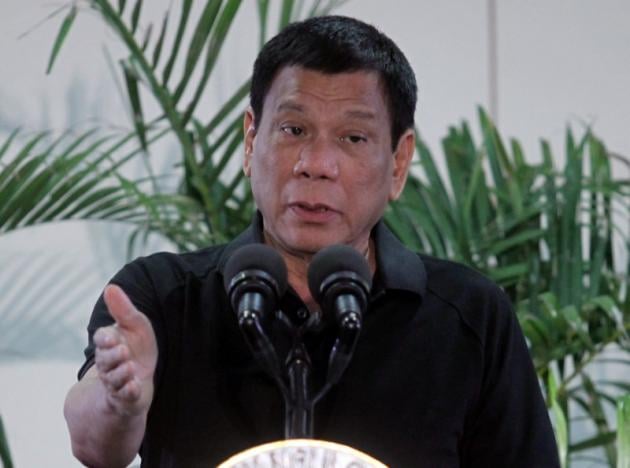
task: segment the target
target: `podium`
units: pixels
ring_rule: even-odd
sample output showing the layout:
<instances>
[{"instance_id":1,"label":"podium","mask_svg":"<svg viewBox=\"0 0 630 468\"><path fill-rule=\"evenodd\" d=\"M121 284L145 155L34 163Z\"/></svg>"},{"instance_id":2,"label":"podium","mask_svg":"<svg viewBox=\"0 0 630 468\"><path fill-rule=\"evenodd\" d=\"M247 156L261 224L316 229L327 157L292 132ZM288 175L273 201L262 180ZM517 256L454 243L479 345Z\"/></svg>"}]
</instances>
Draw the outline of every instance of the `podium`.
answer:
<instances>
[{"instance_id":1,"label":"podium","mask_svg":"<svg viewBox=\"0 0 630 468\"><path fill-rule=\"evenodd\" d=\"M341 444L313 439L291 439L264 444L248 449L233 456L221 464L218 468L387 468L384 464L357 450Z\"/></svg>"}]
</instances>

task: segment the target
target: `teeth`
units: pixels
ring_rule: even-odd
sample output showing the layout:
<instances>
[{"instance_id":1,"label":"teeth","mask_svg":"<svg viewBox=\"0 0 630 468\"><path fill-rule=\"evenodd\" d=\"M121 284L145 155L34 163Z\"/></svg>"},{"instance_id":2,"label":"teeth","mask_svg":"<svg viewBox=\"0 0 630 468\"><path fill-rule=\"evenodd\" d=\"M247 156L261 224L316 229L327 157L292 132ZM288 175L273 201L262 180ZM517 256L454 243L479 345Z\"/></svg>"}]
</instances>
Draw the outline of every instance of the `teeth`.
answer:
<instances>
[{"instance_id":1,"label":"teeth","mask_svg":"<svg viewBox=\"0 0 630 468\"><path fill-rule=\"evenodd\" d=\"M311 207L307 205L299 205L304 209L320 213L328 211L327 207L320 206L316 207Z\"/></svg>"}]
</instances>

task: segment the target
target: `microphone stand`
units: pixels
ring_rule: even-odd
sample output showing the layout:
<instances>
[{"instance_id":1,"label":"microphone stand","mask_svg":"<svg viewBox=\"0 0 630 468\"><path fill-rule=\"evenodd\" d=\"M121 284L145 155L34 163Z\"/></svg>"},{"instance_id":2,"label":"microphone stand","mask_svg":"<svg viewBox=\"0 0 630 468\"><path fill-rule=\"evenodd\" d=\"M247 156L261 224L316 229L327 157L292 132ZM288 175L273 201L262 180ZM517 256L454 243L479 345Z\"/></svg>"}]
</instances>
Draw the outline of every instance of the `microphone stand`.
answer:
<instances>
[{"instance_id":1,"label":"microphone stand","mask_svg":"<svg viewBox=\"0 0 630 468\"><path fill-rule=\"evenodd\" d=\"M239 322L243 335L254 357L265 371L273 378L282 394L285 408L285 439L313 437L313 402L310 398L310 385L311 363L307 350L298 336L294 335L294 344L286 360L286 367L281 367L278 359L277 352L261 323L258 315L246 312ZM286 369L286 376L282 373Z\"/></svg>"},{"instance_id":2,"label":"microphone stand","mask_svg":"<svg viewBox=\"0 0 630 468\"><path fill-rule=\"evenodd\" d=\"M310 383L311 363L305 347L303 343L299 342L298 344L294 345L287 359L287 372L289 383L289 398L285 400L285 439L300 438L313 438L313 402L310 398Z\"/></svg>"},{"instance_id":3,"label":"microphone stand","mask_svg":"<svg viewBox=\"0 0 630 468\"><path fill-rule=\"evenodd\" d=\"M317 404L340 379L352 359L360 333L361 326L360 322L349 324L347 323L341 326L338 337L335 341L330 352L326 380L325 384L313 399L313 405Z\"/></svg>"},{"instance_id":4,"label":"microphone stand","mask_svg":"<svg viewBox=\"0 0 630 468\"><path fill-rule=\"evenodd\" d=\"M304 438L314 438L314 406L339 380L352 358L361 329L361 321L347 320L340 323L339 334L330 352L326 382L313 399L310 394L311 360L299 334L294 335L294 343L287 357L285 366L280 365L276 350L260 322L258 314L245 313L239 323L245 339L254 357L276 383L283 397L285 405L285 425L284 429L285 439Z\"/></svg>"}]
</instances>

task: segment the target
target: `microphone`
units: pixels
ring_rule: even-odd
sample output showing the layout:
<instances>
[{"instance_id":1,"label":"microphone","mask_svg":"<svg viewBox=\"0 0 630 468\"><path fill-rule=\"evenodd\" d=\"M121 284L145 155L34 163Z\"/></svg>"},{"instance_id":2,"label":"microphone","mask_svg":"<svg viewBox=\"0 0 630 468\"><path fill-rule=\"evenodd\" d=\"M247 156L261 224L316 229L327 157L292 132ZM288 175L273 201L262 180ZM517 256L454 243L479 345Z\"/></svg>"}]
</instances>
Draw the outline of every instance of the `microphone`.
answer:
<instances>
[{"instance_id":1,"label":"microphone","mask_svg":"<svg viewBox=\"0 0 630 468\"><path fill-rule=\"evenodd\" d=\"M367 306L367 300L371 285L371 273L366 259L353 248L345 245L332 245L321 250L314 256L308 270L308 284L312 296L322 307L324 311L333 312L338 326L343 329L361 328L362 315Z\"/></svg>"},{"instance_id":2,"label":"microphone","mask_svg":"<svg viewBox=\"0 0 630 468\"><path fill-rule=\"evenodd\" d=\"M284 295L287 287L287 270L283 259L274 249L263 244L249 244L235 251L227 262L224 271L224 285L237 316L240 325L256 316L260 319L274 311L280 298Z\"/></svg>"},{"instance_id":3,"label":"microphone","mask_svg":"<svg viewBox=\"0 0 630 468\"><path fill-rule=\"evenodd\" d=\"M365 258L353 248L345 245L333 245L323 249L314 256L308 270L308 282L311 295L321 306L325 313L333 313L339 330L338 335L330 354L327 375L327 384L315 398L315 403L338 381L350 362L361 330L363 313L367 307L368 296L371 286L371 272Z\"/></svg>"},{"instance_id":4,"label":"microphone","mask_svg":"<svg viewBox=\"0 0 630 468\"><path fill-rule=\"evenodd\" d=\"M287 288L287 270L283 259L274 249L263 244L251 244L242 247L232 254L225 266L224 273L224 286L233 308L236 312L239 325L253 354L272 376L280 378L281 370L276 351L265 332L262 323L270 314L276 310L279 300L284 294Z\"/></svg>"}]
</instances>

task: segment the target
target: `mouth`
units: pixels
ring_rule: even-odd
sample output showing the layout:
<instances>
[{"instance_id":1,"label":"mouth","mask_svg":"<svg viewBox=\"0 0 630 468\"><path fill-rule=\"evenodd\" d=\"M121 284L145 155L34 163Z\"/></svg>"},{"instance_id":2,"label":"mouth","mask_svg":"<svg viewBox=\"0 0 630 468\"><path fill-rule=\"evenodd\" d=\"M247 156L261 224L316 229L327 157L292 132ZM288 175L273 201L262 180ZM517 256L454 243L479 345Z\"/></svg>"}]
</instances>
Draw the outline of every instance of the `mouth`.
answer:
<instances>
[{"instance_id":1,"label":"mouth","mask_svg":"<svg viewBox=\"0 0 630 468\"><path fill-rule=\"evenodd\" d=\"M300 209L313 212L320 213L324 213L330 211L336 211L327 205L319 203L315 204L312 204L304 202L299 202L291 204Z\"/></svg>"},{"instance_id":2,"label":"mouth","mask_svg":"<svg viewBox=\"0 0 630 468\"><path fill-rule=\"evenodd\" d=\"M314 223L330 222L338 213L338 211L328 205L321 203L310 203L301 201L292 203L289 206L293 213L298 216L298 218L305 222Z\"/></svg>"}]
</instances>

